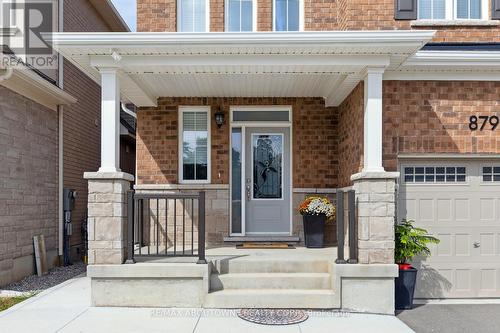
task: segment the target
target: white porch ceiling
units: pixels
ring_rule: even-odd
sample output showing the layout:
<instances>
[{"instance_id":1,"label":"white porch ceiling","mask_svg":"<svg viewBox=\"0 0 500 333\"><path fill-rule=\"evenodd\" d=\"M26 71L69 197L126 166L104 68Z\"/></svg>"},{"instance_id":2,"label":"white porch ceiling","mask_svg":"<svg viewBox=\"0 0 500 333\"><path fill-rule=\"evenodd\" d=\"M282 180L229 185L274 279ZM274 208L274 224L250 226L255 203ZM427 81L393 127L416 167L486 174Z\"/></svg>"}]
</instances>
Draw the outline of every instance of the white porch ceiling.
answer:
<instances>
[{"instance_id":1,"label":"white porch ceiling","mask_svg":"<svg viewBox=\"0 0 500 333\"><path fill-rule=\"evenodd\" d=\"M157 98L162 96L179 97L323 97L329 107L340 104L364 76L367 68L397 69L408 57L414 54L433 37L434 31L339 31L335 32L264 33L56 33L52 38L56 49L99 84L100 80L99 68L119 68L120 72L122 98L139 106L155 106Z\"/></svg>"}]
</instances>

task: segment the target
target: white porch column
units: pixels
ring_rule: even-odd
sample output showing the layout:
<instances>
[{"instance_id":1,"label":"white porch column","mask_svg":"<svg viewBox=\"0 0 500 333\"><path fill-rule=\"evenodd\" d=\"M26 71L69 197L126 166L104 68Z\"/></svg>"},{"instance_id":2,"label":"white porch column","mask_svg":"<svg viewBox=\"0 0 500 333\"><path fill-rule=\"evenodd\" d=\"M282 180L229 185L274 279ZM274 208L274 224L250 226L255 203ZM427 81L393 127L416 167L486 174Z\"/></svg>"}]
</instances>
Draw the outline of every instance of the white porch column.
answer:
<instances>
[{"instance_id":1,"label":"white porch column","mask_svg":"<svg viewBox=\"0 0 500 333\"><path fill-rule=\"evenodd\" d=\"M120 96L120 87L117 68L102 68L98 70L101 74L101 161L101 165L98 172L120 172Z\"/></svg>"},{"instance_id":2,"label":"white porch column","mask_svg":"<svg viewBox=\"0 0 500 333\"><path fill-rule=\"evenodd\" d=\"M379 172L384 171L382 164L382 133L383 129L382 106L382 82L384 70L383 68L368 68L364 80L364 163L363 172Z\"/></svg>"}]
</instances>

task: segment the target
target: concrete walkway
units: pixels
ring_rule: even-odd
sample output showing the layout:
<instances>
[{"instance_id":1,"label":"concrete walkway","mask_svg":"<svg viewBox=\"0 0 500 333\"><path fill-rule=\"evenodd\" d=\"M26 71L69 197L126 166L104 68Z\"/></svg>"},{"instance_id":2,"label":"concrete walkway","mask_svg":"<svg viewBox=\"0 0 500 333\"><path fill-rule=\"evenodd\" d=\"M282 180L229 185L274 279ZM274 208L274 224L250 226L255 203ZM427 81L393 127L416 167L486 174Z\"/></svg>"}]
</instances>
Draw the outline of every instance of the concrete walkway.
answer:
<instances>
[{"instance_id":1,"label":"concrete walkway","mask_svg":"<svg viewBox=\"0 0 500 333\"><path fill-rule=\"evenodd\" d=\"M391 316L310 311L308 320L298 325L294 325L274 327L254 324L242 320L236 316L236 311L226 310L178 309L124 308L102 308L90 307L90 281L85 276L71 280L43 292L7 310L0 313L0 331L5 332L107 332L158 332L187 333L196 332L239 333L256 332L260 333L271 332L288 333L373 332L396 333L413 332L405 324L395 317Z\"/></svg>"}]
</instances>

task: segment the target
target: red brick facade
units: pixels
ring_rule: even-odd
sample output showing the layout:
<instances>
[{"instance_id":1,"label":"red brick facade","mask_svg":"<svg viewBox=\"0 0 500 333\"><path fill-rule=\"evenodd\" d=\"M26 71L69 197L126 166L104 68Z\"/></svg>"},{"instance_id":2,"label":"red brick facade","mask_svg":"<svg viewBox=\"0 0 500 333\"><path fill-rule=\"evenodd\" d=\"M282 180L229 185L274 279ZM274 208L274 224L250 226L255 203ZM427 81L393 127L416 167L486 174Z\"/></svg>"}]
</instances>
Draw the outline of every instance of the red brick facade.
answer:
<instances>
[{"instance_id":1,"label":"red brick facade","mask_svg":"<svg viewBox=\"0 0 500 333\"><path fill-rule=\"evenodd\" d=\"M336 135L338 121L335 108L325 108L323 98L160 98L158 108L142 108L138 113L137 146L137 178L138 184L178 184L178 115L177 110L179 105L210 105L212 114L211 138L212 184L229 184L229 107L236 105L291 105L293 110L293 186L300 188L322 187L332 188L337 186L338 164L338 147ZM213 114L218 111L219 107L225 112L226 123L219 129L215 124Z\"/></svg>"},{"instance_id":2,"label":"red brick facade","mask_svg":"<svg viewBox=\"0 0 500 333\"><path fill-rule=\"evenodd\" d=\"M500 42L500 26L456 26L452 27L438 26L412 27L412 21L394 19L394 0L381 0L377 1L369 0L304 0L303 10L304 14L304 30L309 31L336 30L366 30L423 29L438 30L433 42ZM168 31L173 32L177 30L176 10L177 10L176 0L137 0L138 31ZM273 31L272 16L273 0L257 0L257 31ZM224 0L210 0L210 32L224 31Z\"/></svg>"},{"instance_id":3,"label":"red brick facade","mask_svg":"<svg viewBox=\"0 0 500 333\"><path fill-rule=\"evenodd\" d=\"M363 134L364 92L364 86L362 82L357 86L338 108L339 120L338 132L339 152L339 187L343 187L351 185L350 176L362 170L363 164L363 142L364 138Z\"/></svg>"},{"instance_id":4,"label":"red brick facade","mask_svg":"<svg viewBox=\"0 0 500 333\"><path fill-rule=\"evenodd\" d=\"M500 116L500 82L479 82L469 81L465 82L439 81L384 81L383 106L384 128L383 151L384 166L389 172L397 169L397 154L406 153L500 153L500 127L493 132L489 126L482 131L478 130L472 132L469 128L469 119L471 115Z\"/></svg>"}]
</instances>

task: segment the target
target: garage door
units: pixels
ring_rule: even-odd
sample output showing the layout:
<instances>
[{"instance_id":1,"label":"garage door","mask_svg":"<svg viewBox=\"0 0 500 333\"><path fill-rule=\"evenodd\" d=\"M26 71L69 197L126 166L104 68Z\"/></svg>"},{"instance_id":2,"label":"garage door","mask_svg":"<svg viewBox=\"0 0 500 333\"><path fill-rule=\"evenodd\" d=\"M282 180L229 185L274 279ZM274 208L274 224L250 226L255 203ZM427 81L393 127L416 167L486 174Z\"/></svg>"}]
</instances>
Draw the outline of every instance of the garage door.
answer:
<instances>
[{"instance_id":1,"label":"garage door","mask_svg":"<svg viewBox=\"0 0 500 333\"><path fill-rule=\"evenodd\" d=\"M482 297L500 297L500 161L457 160L453 161L420 160L412 161L408 160L400 162L401 179L399 183L398 202L398 219L406 218L415 220L417 225L424 228L441 240L440 244L431 246L432 256L422 261L415 260L415 267L420 268L415 296L419 298L459 298Z\"/></svg>"}]
</instances>

